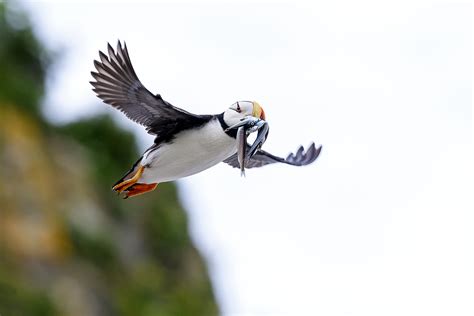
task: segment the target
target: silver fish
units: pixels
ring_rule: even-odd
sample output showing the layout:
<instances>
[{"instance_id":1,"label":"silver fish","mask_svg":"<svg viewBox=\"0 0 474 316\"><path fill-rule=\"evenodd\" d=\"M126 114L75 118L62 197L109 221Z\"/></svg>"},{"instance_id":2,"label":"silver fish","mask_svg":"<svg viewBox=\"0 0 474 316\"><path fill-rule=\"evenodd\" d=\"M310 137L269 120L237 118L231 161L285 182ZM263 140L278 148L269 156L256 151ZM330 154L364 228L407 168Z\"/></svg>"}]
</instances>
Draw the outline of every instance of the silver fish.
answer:
<instances>
[{"instance_id":1,"label":"silver fish","mask_svg":"<svg viewBox=\"0 0 474 316\"><path fill-rule=\"evenodd\" d=\"M254 127L254 126L259 124L260 121L264 121L260 119L250 116L242 118L238 123L237 123L229 127L225 130L226 132L230 130L238 128L242 126L246 126L247 128ZM252 132L257 130L256 129L252 131Z\"/></svg>"},{"instance_id":2,"label":"silver fish","mask_svg":"<svg viewBox=\"0 0 474 316\"><path fill-rule=\"evenodd\" d=\"M241 172L241 176L245 176L246 153L247 145L247 133L245 125L238 128L236 139L238 149L237 156Z\"/></svg>"},{"instance_id":3,"label":"silver fish","mask_svg":"<svg viewBox=\"0 0 474 316\"><path fill-rule=\"evenodd\" d=\"M236 137L237 145L237 156L242 176L245 176L245 168L247 164L251 158L262 146L266 140L269 130L269 126L267 122L258 118L252 117L248 117L241 119L241 121L227 128L226 131L238 128ZM252 133L258 131L257 137L251 146L247 142L247 137Z\"/></svg>"},{"instance_id":4,"label":"silver fish","mask_svg":"<svg viewBox=\"0 0 474 316\"><path fill-rule=\"evenodd\" d=\"M267 122L262 120L259 122L260 126L258 128L258 133L256 138L254 142L248 151L245 161L245 165L257 151L257 150L261 148L264 143L265 142L269 132L269 126Z\"/></svg>"}]
</instances>

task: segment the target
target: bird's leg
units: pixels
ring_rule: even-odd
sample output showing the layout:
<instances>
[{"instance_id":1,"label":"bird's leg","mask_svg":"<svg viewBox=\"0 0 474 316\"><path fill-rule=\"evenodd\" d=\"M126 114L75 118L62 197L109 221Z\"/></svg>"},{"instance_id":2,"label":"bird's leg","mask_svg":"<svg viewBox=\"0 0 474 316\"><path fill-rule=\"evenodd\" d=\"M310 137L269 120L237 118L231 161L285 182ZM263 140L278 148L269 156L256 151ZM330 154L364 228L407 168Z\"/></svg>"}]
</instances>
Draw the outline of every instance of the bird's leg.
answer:
<instances>
[{"instance_id":1,"label":"bird's leg","mask_svg":"<svg viewBox=\"0 0 474 316\"><path fill-rule=\"evenodd\" d=\"M152 191L156 188L158 183L145 184L143 183L136 183L130 187L126 190L125 189L125 194L124 199L146 193Z\"/></svg>"},{"instance_id":2,"label":"bird's leg","mask_svg":"<svg viewBox=\"0 0 474 316\"><path fill-rule=\"evenodd\" d=\"M144 169L144 166L139 166L138 169L133 177L120 183L113 187L113 190L118 192L119 193L120 193L127 189L136 183L139 179L143 173Z\"/></svg>"}]
</instances>

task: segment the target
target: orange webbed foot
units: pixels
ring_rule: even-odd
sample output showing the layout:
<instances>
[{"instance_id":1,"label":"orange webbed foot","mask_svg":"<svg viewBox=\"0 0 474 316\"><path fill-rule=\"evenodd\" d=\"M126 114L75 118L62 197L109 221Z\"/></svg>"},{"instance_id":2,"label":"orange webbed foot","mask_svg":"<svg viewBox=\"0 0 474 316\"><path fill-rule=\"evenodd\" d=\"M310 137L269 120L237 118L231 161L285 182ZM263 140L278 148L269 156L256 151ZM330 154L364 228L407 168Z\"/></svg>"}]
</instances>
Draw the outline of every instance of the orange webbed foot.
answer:
<instances>
[{"instance_id":1,"label":"orange webbed foot","mask_svg":"<svg viewBox=\"0 0 474 316\"><path fill-rule=\"evenodd\" d=\"M144 169L144 166L139 166L134 176L131 178L127 180L121 182L114 186L112 189L120 194L122 192L126 190L132 186L137 183L143 173Z\"/></svg>"},{"instance_id":2,"label":"orange webbed foot","mask_svg":"<svg viewBox=\"0 0 474 316\"><path fill-rule=\"evenodd\" d=\"M139 195L152 191L156 188L158 183L145 184L143 183L135 183L135 184L127 188L124 193L125 193L124 199L135 196Z\"/></svg>"}]
</instances>

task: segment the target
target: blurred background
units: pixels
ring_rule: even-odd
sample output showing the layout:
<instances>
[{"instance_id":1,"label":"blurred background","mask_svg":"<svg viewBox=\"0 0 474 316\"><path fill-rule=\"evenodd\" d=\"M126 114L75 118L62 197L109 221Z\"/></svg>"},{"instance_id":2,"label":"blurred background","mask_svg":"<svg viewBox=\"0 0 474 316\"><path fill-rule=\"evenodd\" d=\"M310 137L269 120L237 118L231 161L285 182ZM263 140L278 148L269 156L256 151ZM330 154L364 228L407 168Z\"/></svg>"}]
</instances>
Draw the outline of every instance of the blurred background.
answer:
<instances>
[{"instance_id":1,"label":"blurred background","mask_svg":"<svg viewBox=\"0 0 474 316\"><path fill-rule=\"evenodd\" d=\"M378 1L317 3L295 2L86 2L0 1L0 244L0 315L435 315L472 315L474 311L474 245L472 121L472 6L469 2L429 1L391 3ZM241 178L238 171L223 164L175 183L160 184L155 192L127 200L119 199L110 189L154 138L95 97L88 82L98 51L119 39L126 41L137 74L147 88L173 104L195 113L219 113L237 100L256 100L264 107L272 131L264 149L281 156L313 141L323 144L323 152L314 165L304 168L274 165L247 171L247 178Z\"/></svg>"},{"instance_id":2,"label":"blurred background","mask_svg":"<svg viewBox=\"0 0 474 316\"><path fill-rule=\"evenodd\" d=\"M161 185L160 194L150 195L126 203L110 191L111 185L140 153L133 135L116 124L110 115L104 114L63 124L51 124L42 114L41 101L45 94L46 78L55 56L36 35L24 11L11 11L8 3L0 6L0 170L3 181L0 185L0 315L216 315L218 310L205 265L189 238L186 215L178 198L175 185L170 183Z\"/></svg>"}]
</instances>

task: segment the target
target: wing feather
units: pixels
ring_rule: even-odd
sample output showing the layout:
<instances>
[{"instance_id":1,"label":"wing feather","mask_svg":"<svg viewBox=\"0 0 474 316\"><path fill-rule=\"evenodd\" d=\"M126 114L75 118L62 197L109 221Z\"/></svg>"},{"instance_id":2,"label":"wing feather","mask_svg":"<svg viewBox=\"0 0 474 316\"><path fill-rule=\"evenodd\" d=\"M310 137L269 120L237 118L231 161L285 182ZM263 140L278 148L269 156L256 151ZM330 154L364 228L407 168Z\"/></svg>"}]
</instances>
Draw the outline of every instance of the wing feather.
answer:
<instances>
[{"instance_id":1,"label":"wing feather","mask_svg":"<svg viewBox=\"0 0 474 316\"><path fill-rule=\"evenodd\" d=\"M95 59L94 64L96 71L90 72L95 81L90 82L93 87L93 91L106 103L121 111L130 119L146 127L149 133L157 135L172 132L165 130L171 124L176 127L175 132L181 128L203 124L210 119L210 115L196 115L183 110L172 105L164 100L159 94L155 96L141 84L137 76L131 62L126 44L118 41L116 51L112 47L109 43L107 46L107 54L99 51L99 61Z\"/></svg>"}]
</instances>

